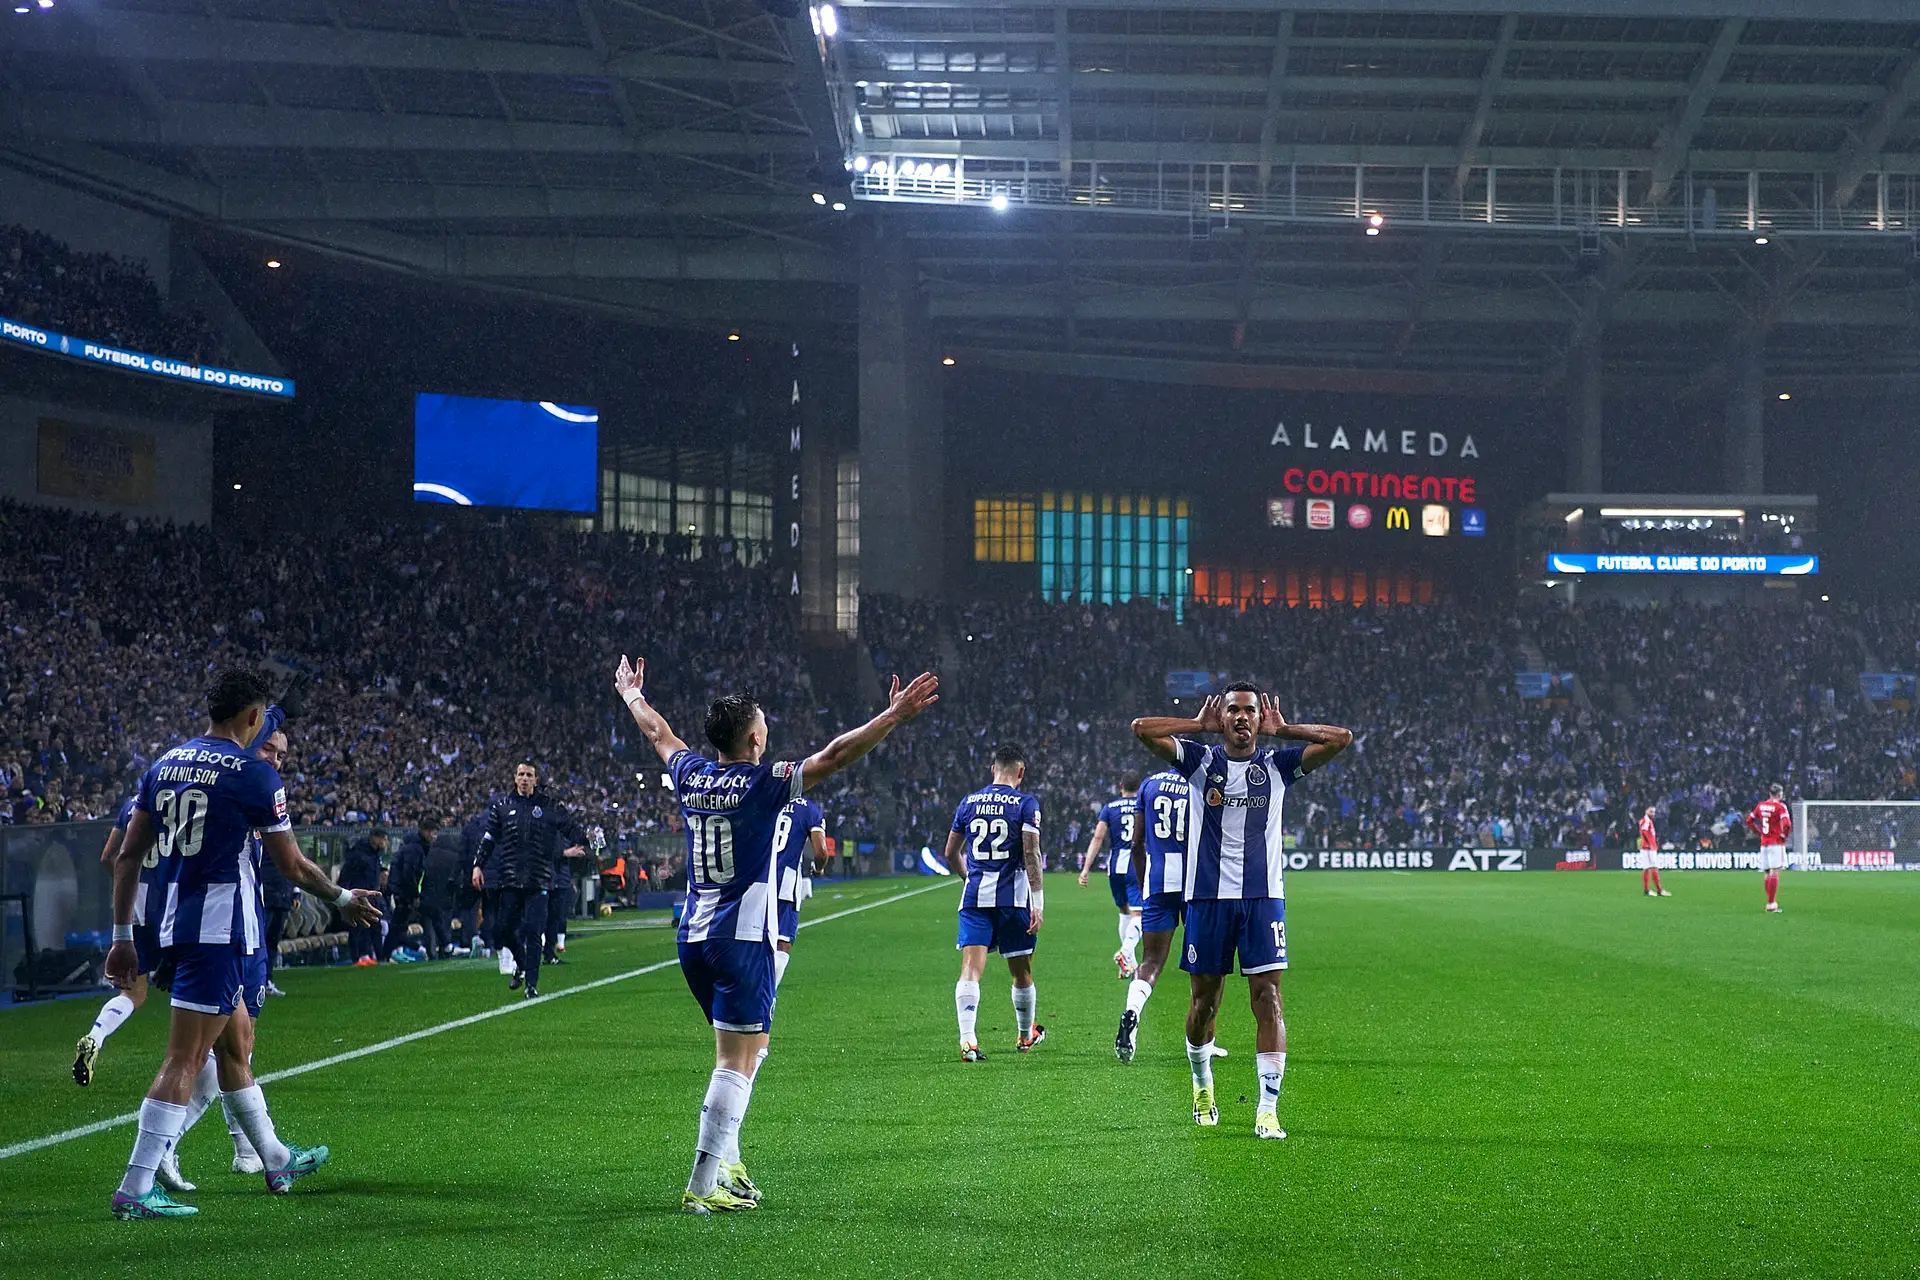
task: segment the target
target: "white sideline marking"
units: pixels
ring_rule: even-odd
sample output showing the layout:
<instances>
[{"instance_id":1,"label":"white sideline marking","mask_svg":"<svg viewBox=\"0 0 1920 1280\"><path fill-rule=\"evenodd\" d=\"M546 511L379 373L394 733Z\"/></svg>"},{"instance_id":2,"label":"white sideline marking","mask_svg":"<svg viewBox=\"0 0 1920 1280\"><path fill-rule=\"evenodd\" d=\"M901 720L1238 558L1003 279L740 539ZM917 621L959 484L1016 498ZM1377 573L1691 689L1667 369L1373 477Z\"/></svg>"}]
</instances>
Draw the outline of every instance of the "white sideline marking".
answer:
<instances>
[{"instance_id":1,"label":"white sideline marking","mask_svg":"<svg viewBox=\"0 0 1920 1280\"><path fill-rule=\"evenodd\" d=\"M524 999L352 1050L256 1077L256 1084L272 1083L354 1060L553 1001L673 967L679 963L677 957L546 994L530 1001ZM138 1112L124 1114L35 1139L0 1148L0 1161L33 1152L137 1122ZM818 925L951 886L948 882L938 881L934 884L800 922L801 929Z\"/></svg>"}]
</instances>

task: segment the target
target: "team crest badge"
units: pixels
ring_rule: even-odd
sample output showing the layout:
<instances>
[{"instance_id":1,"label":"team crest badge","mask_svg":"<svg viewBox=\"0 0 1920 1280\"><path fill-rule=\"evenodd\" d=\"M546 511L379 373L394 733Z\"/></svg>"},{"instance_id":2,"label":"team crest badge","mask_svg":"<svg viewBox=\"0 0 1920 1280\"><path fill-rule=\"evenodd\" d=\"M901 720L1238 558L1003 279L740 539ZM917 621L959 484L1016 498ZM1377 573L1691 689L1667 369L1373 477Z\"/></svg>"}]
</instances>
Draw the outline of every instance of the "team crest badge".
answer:
<instances>
[{"instance_id":1,"label":"team crest badge","mask_svg":"<svg viewBox=\"0 0 1920 1280\"><path fill-rule=\"evenodd\" d=\"M1188 963L1191 964L1197 963L1197 949L1193 944L1189 944L1186 950Z\"/></svg>"},{"instance_id":2,"label":"team crest badge","mask_svg":"<svg viewBox=\"0 0 1920 1280\"><path fill-rule=\"evenodd\" d=\"M532 817L539 818L543 816L543 810L541 806L535 806L532 810Z\"/></svg>"},{"instance_id":3,"label":"team crest badge","mask_svg":"<svg viewBox=\"0 0 1920 1280\"><path fill-rule=\"evenodd\" d=\"M1265 770L1260 765L1253 765L1248 769L1247 779L1250 786L1265 786L1268 780Z\"/></svg>"},{"instance_id":4,"label":"team crest badge","mask_svg":"<svg viewBox=\"0 0 1920 1280\"><path fill-rule=\"evenodd\" d=\"M1208 789L1205 799L1207 804L1212 807L1220 807L1223 803L1223 794L1219 788L1216 787Z\"/></svg>"}]
</instances>

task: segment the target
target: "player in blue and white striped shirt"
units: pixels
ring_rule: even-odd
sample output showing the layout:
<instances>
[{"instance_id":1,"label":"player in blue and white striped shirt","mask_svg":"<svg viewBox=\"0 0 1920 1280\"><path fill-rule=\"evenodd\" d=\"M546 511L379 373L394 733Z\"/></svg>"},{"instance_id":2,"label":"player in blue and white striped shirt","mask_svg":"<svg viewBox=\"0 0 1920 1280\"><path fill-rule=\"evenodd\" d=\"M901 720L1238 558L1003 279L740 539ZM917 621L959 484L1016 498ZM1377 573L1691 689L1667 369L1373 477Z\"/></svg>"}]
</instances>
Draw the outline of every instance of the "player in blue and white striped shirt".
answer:
<instances>
[{"instance_id":1,"label":"player in blue and white striped shirt","mask_svg":"<svg viewBox=\"0 0 1920 1280\"><path fill-rule=\"evenodd\" d=\"M1078 882L1082 888L1088 884L1091 869L1103 846L1110 846L1107 869L1110 891L1119 914L1120 949L1113 954L1120 979L1132 979L1138 967L1135 952L1141 936L1141 889L1133 861L1141 778L1130 773L1121 779L1121 795L1105 803L1099 813L1082 860Z\"/></svg>"},{"instance_id":2,"label":"player in blue and white striped shirt","mask_svg":"<svg viewBox=\"0 0 1920 1280\"><path fill-rule=\"evenodd\" d=\"M958 807L945 848L946 862L966 881L960 905L957 945L963 963L955 994L962 1062L984 1061L975 1033L981 980L989 950L999 950L1008 963L1020 1053L1028 1052L1045 1038L1045 1028L1037 1022L1037 991L1031 974L1031 958L1043 917L1044 897L1041 878L1040 809L1036 798L1020 789L1027 769L1023 750L1015 745L1001 745L993 752L991 784L966 796Z\"/></svg>"},{"instance_id":3,"label":"player in blue and white striped shirt","mask_svg":"<svg viewBox=\"0 0 1920 1280\"><path fill-rule=\"evenodd\" d=\"M733 693L710 704L703 728L718 757L713 760L693 752L644 697L644 659L632 664L623 655L613 682L638 727L668 768L687 823L689 890L678 935L680 962L687 982L715 1031L716 1062L700 1117L693 1170L682 1198L682 1211L696 1214L753 1209L761 1198L739 1155L739 1131L749 1103L755 1073L768 1045L774 1005L779 863L774 855L775 829L789 802L868 753L891 732L937 700L938 680L925 672L904 688L893 679L888 709L799 762L763 763L768 741L767 719L752 696Z\"/></svg>"},{"instance_id":4,"label":"player in blue and white striped shirt","mask_svg":"<svg viewBox=\"0 0 1920 1280\"><path fill-rule=\"evenodd\" d=\"M1276 1116L1285 1062L1285 1034L1279 976L1285 967L1283 806L1286 792L1300 777L1324 765L1353 742L1352 732L1336 726L1286 723L1274 699L1262 695L1257 686L1242 681L1205 702L1200 718L1146 717L1133 722L1133 732L1153 754L1171 763L1191 788L1184 877L1185 951L1182 967L1190 973L1191 999L1187 1022L1187 1050L1192 1071L1195 1123L1218 1124L1212 1077L1214 1026L1225 978L1233 971L1235 956L1248 980L1256 1025L1256 1061L1260 1090L1254 1130L1262 1138L1285 1138ZM1185 735L1220 733L1222 744L1208 745ZM1303 745L1261 747L1261 734Z\"/></svg>"},{"instance_id":5,"label":"player in blue and white striped shirt","mask_svg":"<svg viewBox=\"0 0 1920 1280\"><path fill-rule=\"evenodd\" d=\"M189 1216L197 1211L154 1187L156 1169L182 1133L196 1081L212 1051L223 1101L264 1162L267 1188L279 1194L326 1161L327 1148L295 1148L279 1140L250 1067L251 1015L263 998L266 974L252 833L261 831L266 852L290 881L338 905L351 924L370 924L380 918L367 893L342 890L301 854L290 833L285 794L277 770L247 748L259 738L267 713L268 685L257 672L235 669L220 672L208 693L208 732L163 754L143 776L127 833L114 861L114 940L106 962L108 978L124 991L133 985L140 962L134 946L132 921L142 862L157 845L166 871L158 941L173 962L172 1020L166 1057L140 1111L139 1132L125 1177L112 1199L112 1213L122 1219Z\"/></svg>"}]
</instances>

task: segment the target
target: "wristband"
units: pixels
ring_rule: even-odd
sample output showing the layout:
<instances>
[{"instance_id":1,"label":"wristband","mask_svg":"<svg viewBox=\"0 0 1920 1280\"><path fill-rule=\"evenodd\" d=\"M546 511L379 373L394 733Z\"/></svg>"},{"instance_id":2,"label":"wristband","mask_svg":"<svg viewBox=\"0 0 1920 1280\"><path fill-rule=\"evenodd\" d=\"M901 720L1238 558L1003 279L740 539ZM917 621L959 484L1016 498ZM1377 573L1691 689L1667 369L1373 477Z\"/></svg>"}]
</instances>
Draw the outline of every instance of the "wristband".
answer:
<instances>
[{"instance_id":1,"label":"wristband","mask_svg":"<svg viewBox=\"0 0 1920 1280\"><path fill-rule=\"evenodd\" d=\"M112 931L112 941L117 942L125 941L130 942L134 940L133 925L114 924Z\"/></svg>"},{"instance_id":2,"label":"wristband","mask_svg":"<svg viewBox=\"0 0 1920 1280\"><path fill-rule=\"evenodd\" d=\"M347 888L342 888L339 894L334 900L334 906L342 908L349 906L355 899L354 890Z\"/></svg>"},{"instance_id":3,"label":"wristband","mask_svg":"<svg viewBox=\"0 0 1920 1280\"><path fill-rule=\"evenodd\" d=\"M643 692L637 689L630 689L622 694L623 700L630 710L636 704L645 700Z\"/></svg>"},{"instance_id":4,"label":"wristband","mask_svg":"<svg viewBox=\"0 0 1920 1280\"><path fill-rule=\"evenodd\" d=\"M1030 891L1030 905L1032 909L1044 911L1044 892L1039 890Z\"/></svg>"}]
</instances>

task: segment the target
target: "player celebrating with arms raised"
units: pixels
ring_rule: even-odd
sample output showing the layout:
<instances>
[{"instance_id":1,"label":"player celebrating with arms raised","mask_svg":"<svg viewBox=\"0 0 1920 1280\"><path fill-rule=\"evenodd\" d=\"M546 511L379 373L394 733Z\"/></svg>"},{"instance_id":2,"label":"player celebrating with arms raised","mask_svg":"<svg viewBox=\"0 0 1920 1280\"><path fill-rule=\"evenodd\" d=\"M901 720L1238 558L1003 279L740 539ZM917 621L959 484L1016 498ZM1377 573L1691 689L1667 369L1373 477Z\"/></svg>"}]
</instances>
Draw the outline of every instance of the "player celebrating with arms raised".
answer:
<instances>
[{"instance_id":1,"label":"player celebrating with arms raised","mask_svg":"<svg viewBox=\"0 0 1920 1280\"><path fill-rule=\"evenodd\" d=\"M1784 798L1784 785L1773 783L1767 798L1759 802L1745 819L1745 825L1760 839L1760 868L1763 872L1767 913L1781 912L1777 897L1780 869L1786 865L1786 841L1792 830L1792 819Z\"/></svg>"},{"instance_id":2,"label":"player celebrating with arms raised","mask_svg":"<svg viewBox=\"0 0 1920 1280\"><path fill-rule=\"evenodd\" d=\"M775 998L779 864L774 855L775 826L791 800L866 755L891 732L937 700L938 679L924 672L903 689L895 677L887 709L800 762L761 763L768 743L767 719L752 696L732 693L712 702L703 727L718 756L710 760L691 751L644 697L644 659L632 664L623 655L613 682L639 728L666 765L680 802L688 835L688 893L677 935L684 977L715 1031L716 1061L698 1123L695 1163L682 1200L682 1211L695 1214L754 1209L761 1196L740 1159L739 1137L758 1064L768 1043Z\"/></svg>"},{"instance_id":3,"label":"player celebrating with arms raised","mask_svg":"<svg viewBox=\"0 0 1920 1280\"><path fill-rule=\"evenodd\" d=\"M1230 684L1221 697L1208 699L1199 718L1145 717L1133 721L1133 732L1153 754L1174 765L1192 788L1185 879L1185 951L1182 966L1190 975L1191 999L1187 1022L1187 1050L1192 1073L1195 1124L1218 1124L1212 1077L1214 1026L1225 977L1233 970L1236 951L1241 972L1247 977L1256 1027L1256 1065L1259 1089L1254 1131L1259 1138L1285 1138L1276 1115L1287 1050L1279 975L1287 966L1284 923L1283 806L1285 794L1300 777L1323 766L1354 741L1350 730L1328 725L1287 723L1275 702L1249 682ZM1185 735L1219 733L1223 744L1211 747ZM1261 734L1304 745L1260 747Z\"/></svg>"}]
</instances>

